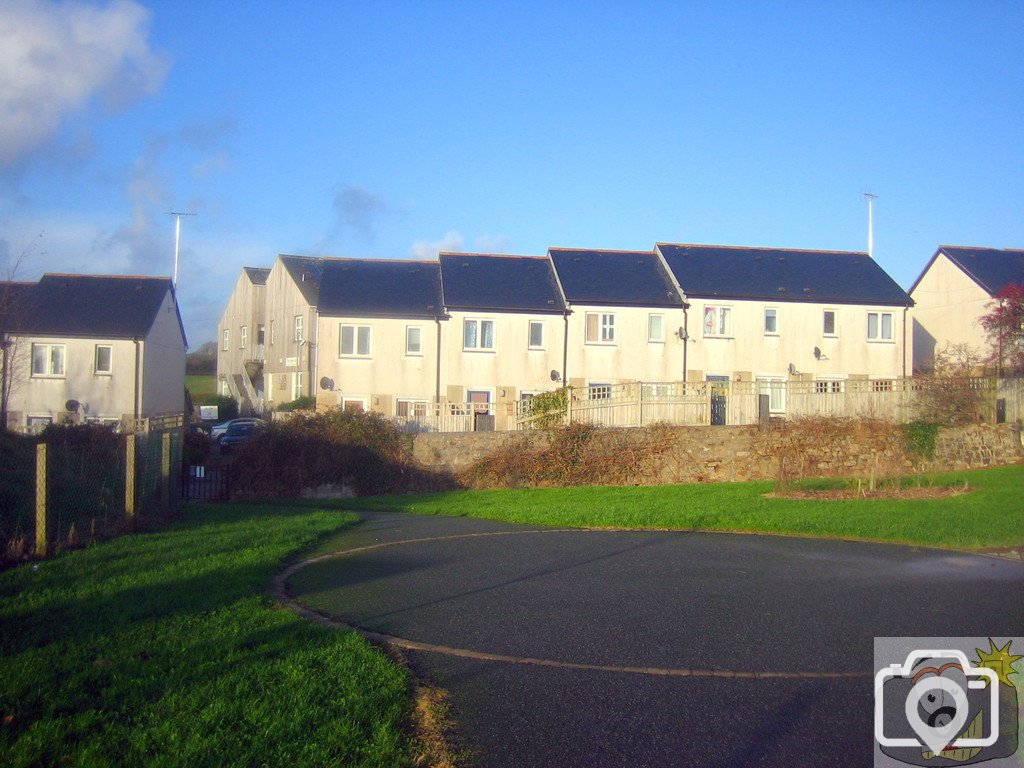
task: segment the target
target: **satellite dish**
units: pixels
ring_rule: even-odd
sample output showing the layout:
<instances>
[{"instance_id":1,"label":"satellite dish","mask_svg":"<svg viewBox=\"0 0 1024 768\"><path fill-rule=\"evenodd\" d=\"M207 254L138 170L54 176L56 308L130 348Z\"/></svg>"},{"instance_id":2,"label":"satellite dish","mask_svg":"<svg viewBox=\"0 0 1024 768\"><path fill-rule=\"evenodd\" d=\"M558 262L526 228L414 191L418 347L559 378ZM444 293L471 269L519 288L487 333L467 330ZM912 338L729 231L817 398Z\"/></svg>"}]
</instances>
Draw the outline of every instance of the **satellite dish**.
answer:
<instances>
[{"instance_id":1,"label":"satellite dish","mask_svg":"<svg viewBox=\"0 0 1024 768\"><path fill-rule=\"evenodd\" d=\"M561 378L559 371L555 370L550 371L550 377L553 382L560 382Z\"/></svg>"},{"instance_id":2,"label":"satellite dish","mask_svg":"<svg viewBox=\"0 0 1024 768\"><path fill-rule=\"evenodd\" d=\"M329 391L334 389L334 381L330 378L325 376L321 378L320 383L320 388Z\"/></svg>"},{"instance_id":3,"label":"satellite dish","mask_svg":"<svg viewBox=\"0 0 1024 768\"><path fill-rule=\"evenodd\" d=\"M69 412L77 412L81 406L79 402L73 399L68 399L65 404L65 409Z\"/></svg>"}]
</instances>

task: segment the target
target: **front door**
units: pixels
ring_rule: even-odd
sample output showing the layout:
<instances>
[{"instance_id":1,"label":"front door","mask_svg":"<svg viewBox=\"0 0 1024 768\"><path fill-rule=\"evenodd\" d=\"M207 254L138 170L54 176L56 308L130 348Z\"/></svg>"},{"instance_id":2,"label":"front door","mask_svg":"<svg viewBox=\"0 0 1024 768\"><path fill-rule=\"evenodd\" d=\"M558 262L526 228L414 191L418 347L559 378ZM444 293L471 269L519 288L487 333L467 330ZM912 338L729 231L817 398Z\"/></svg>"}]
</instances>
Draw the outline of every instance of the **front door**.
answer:
<instances>
[{"instance_id":1,"label":"front door","mask_svg":"<svg viewBox=\"0 0 1024 768\"><path fill-rule=\"evenodd\" d=\"M727 398L730 380L728 376L708 375L705 380L710 383L710 421L711 425L725 425L727 414Z\"/></svg>"}]
</instances>

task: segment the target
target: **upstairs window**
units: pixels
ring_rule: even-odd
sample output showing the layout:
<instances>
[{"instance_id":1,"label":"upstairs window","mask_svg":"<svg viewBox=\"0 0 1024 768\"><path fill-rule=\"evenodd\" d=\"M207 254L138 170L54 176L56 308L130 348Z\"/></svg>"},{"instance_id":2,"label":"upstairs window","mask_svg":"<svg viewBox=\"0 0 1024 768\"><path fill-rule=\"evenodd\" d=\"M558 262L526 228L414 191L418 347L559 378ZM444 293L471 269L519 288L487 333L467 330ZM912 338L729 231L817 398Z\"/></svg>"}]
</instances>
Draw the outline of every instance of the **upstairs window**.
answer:
<instances>
[{"instance_id":1,"label":"upstairs window","mask_svg":"<svg viewBox=\"0 0 1024 768\"><path fill-rule=\"evenodd\" d=\"M302 315L294 316L294 341L299 342L304 341L304 318Z\"/></svg>"},{"instance_id":2,"label":"upstairs window","mask_svg":"<svg viewBox=\"0 0 1024 768\"><path fill-rule=\"evenodd\" d=\"M648 342L656 343L664 341L664 317L660 314L651 314L648 318Z\"/></svg>"},{"instance_id":3,"label":"upstairs window","mask_svg":"<svg viewBox=\"0 0 1024 768\"><path fill-rule=\"evenodd\" d=\"M778 335L778 310L775 308L766 308L764 311L764 335Z\"/></svg>"},{"instance_id":4,"label":"upstairs window","mask_svg":"<svg viewBox=\"0 0 1024 768\"><path fill-rule=\"evenodd\" d=\"M529 332L528 345L530 349L542 349L544 346L544 325L543 321L529 321Z\"/></svg>"},{"instance_id":5,"label":"upstairs window","mask_svg":"<svg viewBox=\"0 0 1024 768\"><path fill-rule=\"evenodd\" d=\"M732 335L731 320L731 307L705 305L704 310L703 335L706 337L728 337Z\"/></svg>"},{"instance_id":6,"label":"upstairs window","mask_svg":"<svg viewBox=\"0 0 1024 768\"><path fill-rule=\"evenodd\" d=\"M340 355L346 357L368 357L370 353L370 341L371 335L370 326L340 325Z\"/></svg>"},{"instance_id":7,"label":"upstairs window","mask_svg":"<svg viewBox=\"0 0 1024 768\"><path fill-rule=\"evenodd\" d=\"M96 345L94 357L94 374L111 374L112 370L112 347L108 345Z\"/></svg>"},{"instance_id":8,"label":"upstairs window","mask_svg":"<svg viewBox=\"0 0 1024 768\"><path fill-rule=\"evenodd\" d=\"M245 349L247 345L247 326L241 326L240 333L240 348Z\"/></svg>"},{"instance_id":9,"label":"upstairs window","mask_svg":"<svg viewBox=\"0 0 1024 768\"><path fill-rule=\"evenodd\" d=\"M889 312L868 312L867 316L868 322L868 326L867 337L869 341L894 341L893 328L893 314Z\"/></svg>"},{"instance_id":10,"label":"upstairs window","mask_svg":"<svg viewBox=\"0 0 1024 768\"><path fill-rule=\"evenodd\" d=\"M271 320L270 327L270 338L269 342L272 347L275 344L276 332L276 320Z\"/></svg>"},{"instance_id":11,"label":"upstairs window","mask_svg":"<svg viewBox=\"0 0 1024 768\"><path fill-rule=\"evenodd\" d=\"M464 350L494 350L494 320L464 319Z\"/></svg>"},{"instance_id":12,"label":"upstairs window","mask_svg":"<svg viewBox=\"0 0 1024 768\"><path fill-rule=\"evenodd\" d=\"M406 355L422 355L422 334L420 326L406 326Z\"/></svg>"},{"instance_id":13,"label":"upstairs window","mask_svg":"<svg viewBox=\"0 0 1024 768\"><path fill-rule=\"evenodd\" d=\"M228 351L229 349L230 337L229 330L225 329L222 336L222 351Z\"/></svg>"},{"instance_id":14,"label":"upstairs window","mask_svg":"<svg viewBox=\"0 0 1024 768\"><path fill-rule=\"evenodd\" d=\"M262 323L257 326L257 344L261 346L265 345L265 327Z\"/></svg>"},{"instance_id":15,"label":"upstairs window","mask_svg":"<svg viewBox=\"0 0 1024 768\"><path fill-rule=\"evenodd\" d=\"M61 377L65 375L65 344L32 344L32 375L42 377Z\"/></svg>"},{"instance_id":16,"label":"upstairs window","mask_svg":"<svg viewBox=\"0 0 1024 768\"><path fill-rule=\"evenodd\" d=\"M586 313L586 343L598 343L613 344L616 340L616 316L611 313Z\"/></svg>"},{"instance_id":17,"label":"upstairs window","mask_svg":"<svg viewBox=\"0 0 1024 768\"><path fill-rule=\"evenodd\" d=\"M835 310L823 310L823 335L828 336L837 336Z\"/></svg>"}]
</instances>

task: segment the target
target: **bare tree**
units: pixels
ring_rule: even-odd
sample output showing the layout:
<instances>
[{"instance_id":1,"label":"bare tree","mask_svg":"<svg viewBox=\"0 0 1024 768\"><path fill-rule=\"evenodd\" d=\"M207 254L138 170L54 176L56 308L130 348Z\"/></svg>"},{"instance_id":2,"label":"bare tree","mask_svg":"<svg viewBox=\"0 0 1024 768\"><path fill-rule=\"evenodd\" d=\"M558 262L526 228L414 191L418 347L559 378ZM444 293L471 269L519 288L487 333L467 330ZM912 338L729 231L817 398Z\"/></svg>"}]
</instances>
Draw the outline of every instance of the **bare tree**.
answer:
<instances>
[{"instance_id":1,"label":"bare tree","mask_svg":"<svg viewBox=\"0 0 1024 768\"><path fill-rule=\"evenodd\" d=\"M7 431L10 399L24 378L26 349L20 333L27 318L29 295L32 283L17 282L16 278L38 243L34 242L28 246L12 261L7 264L0 285L0 431Z\"/></svg>"}]
</instances>

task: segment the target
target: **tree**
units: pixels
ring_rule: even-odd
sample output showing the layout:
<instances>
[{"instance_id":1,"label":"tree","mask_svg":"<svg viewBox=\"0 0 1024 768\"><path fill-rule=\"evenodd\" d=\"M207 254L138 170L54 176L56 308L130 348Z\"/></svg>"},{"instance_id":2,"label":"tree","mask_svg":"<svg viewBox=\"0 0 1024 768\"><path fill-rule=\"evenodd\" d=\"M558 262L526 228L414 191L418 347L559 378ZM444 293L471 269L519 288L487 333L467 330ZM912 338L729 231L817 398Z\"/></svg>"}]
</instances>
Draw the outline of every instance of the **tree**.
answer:
<instances>
[{"instance_id":1,"label":"tree","mask_svg":"<svg viewBox=\"0 0 1024 768\"><path fill-rule=\"evenodd\" d=\"M949 426L976 423L982 420L982 413L985 397L979 381L974 375L982 361L971 346L966 344L948 344L936 353L933 373L915 378L916 391L915 418L920 422Z\"/></svg>"},{"instance_id":2,"label":"tree","mask_svg":"<svg viewBox=\"0 0 1024 768\"><path fill-rule=\"evenodd\" d=\"M190 353L186 356L186 373L190 375L211 375L216 373L217 355L217 348L215 342L211 341L203 344L196 350Z\"/></svg>"},{"instance_id":3,"label":"tree","mask_svg":"<svg viewBox=\"0 0 1024 768\"><path fill-rule=\"evenodd\" d=\"M18 257L6 263L5 275L0 280L0 432L7 431L10 399L23 377L18 373L24 370L25 346L19 333L30 309L29 304L33 283L16 282L15 277L37 243L33 242L23 250Z\"/></svg>"},{"instance_id":4,"label":"tree","mask_svg":"<svg viewBox=\"0 0 1024 768\"><path fill-rule=\"evenodd\" d=\"M999 375L1024 375L1024 283L1006 285L997 295L988 314L980 318L980 323L987 333L992 346L992 361L995 365Z\"/></svg>"}]
</instances>

